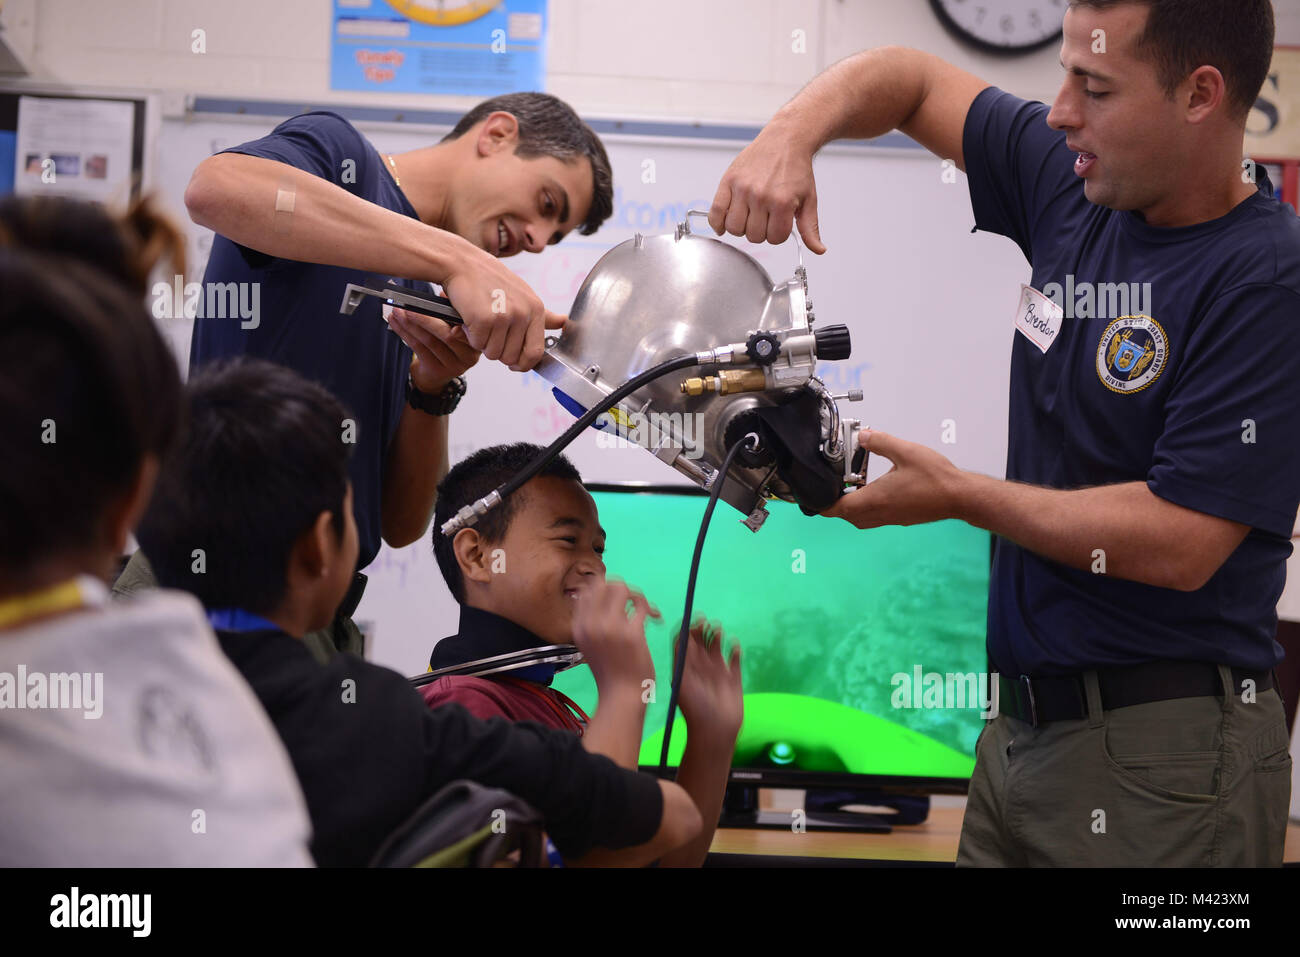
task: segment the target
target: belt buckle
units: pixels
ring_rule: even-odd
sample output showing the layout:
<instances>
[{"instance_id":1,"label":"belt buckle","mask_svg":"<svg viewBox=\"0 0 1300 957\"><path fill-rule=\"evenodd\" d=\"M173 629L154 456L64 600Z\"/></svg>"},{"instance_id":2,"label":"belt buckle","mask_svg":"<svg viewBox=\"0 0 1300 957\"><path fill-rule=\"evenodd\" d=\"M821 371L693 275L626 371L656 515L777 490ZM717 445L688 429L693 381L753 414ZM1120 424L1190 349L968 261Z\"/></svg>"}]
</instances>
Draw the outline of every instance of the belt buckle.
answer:
<instances>
[{"instance_id":1,"label":"belt buckle","mask_svg":"<svg viewBox=\"0 0 1300 957\"><path fill-rule=\"evenodd\" d=\"M1020 689L1023 693L1023 700L1027 700L1031 727L1038 727L1039 722L1038 717L1031 679L1026 675L1022 674L1019 678Z\"/></svg>"}]
</instances>

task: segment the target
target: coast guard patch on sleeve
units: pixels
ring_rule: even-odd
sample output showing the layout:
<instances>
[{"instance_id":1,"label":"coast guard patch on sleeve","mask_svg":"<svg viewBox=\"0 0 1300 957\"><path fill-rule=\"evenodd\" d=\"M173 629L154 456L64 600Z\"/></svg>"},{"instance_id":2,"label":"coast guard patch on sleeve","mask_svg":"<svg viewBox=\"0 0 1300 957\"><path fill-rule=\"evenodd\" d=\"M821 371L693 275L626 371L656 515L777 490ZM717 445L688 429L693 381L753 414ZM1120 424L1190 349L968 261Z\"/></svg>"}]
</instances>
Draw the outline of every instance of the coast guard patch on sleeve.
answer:
<instances>
[{"instance_id":1,"label":"coast guard patch on sleeve","mask_svg":"<svg viewBox=\"0 0 1300 957\"><path fill-rule=\"evenodd\" d=\"M1163 328L1153 319L1144 315L1127 315L1119 318L1110 323L1102 334L1096 356L1097 373L1102 383L1115 393L1134 393L1146 388L1159 377L1168 362L1168 340Z\"/></svg>"}]
</instances>

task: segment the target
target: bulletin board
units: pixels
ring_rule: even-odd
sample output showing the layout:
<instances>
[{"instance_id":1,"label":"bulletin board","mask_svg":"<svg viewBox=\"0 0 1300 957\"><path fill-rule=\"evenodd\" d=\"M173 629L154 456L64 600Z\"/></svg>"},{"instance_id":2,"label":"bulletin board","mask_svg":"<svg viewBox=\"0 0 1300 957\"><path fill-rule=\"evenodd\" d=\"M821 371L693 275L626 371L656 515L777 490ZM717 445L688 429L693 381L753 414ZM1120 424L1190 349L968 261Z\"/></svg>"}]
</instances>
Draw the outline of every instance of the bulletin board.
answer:
<instances>
[{"instance_id":1,"label":"bulletin board","mask_svg":"<svg viewBox=\"0 0 1300 957\"><path fill-rule=\"evenodd\" d=\"M37 192L124 204L152 185L152 154L159 123L156 99L152 95L10 83L0 85L0 193Z\"/></svg>"}]
</instances>

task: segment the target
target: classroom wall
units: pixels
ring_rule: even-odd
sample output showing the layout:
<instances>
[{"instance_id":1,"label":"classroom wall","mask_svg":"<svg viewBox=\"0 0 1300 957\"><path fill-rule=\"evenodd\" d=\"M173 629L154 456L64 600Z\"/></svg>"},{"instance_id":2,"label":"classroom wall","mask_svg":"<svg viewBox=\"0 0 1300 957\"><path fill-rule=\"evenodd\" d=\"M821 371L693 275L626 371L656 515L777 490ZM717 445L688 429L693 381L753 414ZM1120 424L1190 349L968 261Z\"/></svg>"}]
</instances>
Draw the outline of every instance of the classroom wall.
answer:
<instances>
[{"instance_id":1,"label":"classroom wall","mask_svg":"<svg viewBox=\"0 0 1300 957\"><path fill-rule=\"evenodd\" d=\"M1008 60L967 50L941 28L925 0L568 0L550 0L549 89L586 114L761 122L822 68L859 49L893 43L922 47L1021 95L1042 98L1053 95L1061 75L1055 48ZM11 43L28 65L34 79L74 84L98 84L237 96L454 108L474 103L473 99L440 96L333 93L329 90L330 3L313 0L7 0L0 17ZM207 53L191 54L191 31L205 29ZM804 30L806 53L792 52L794 30Z\"/></svg>"},{"instance_id":2,"label":"classroom wall","mask_svg":"<svg viewBox=\"0 0 1300 957\"><path fill-rule=\"evenodd\" d=\"M1009 59L969 50L942 29L926 0L550 0L549 88L584 114L762 122L814 74L855 50L897 43L925 49L1021 96L1042 99L1053 97L1061 76L1056 47ZM7 36L36 79L76 84L102 84L252 97L307 98L319 102L364 102L456 108L474 100L443 96L334 93L328 90L330 3L318 0L7 0L0 15ZM1275 0L1279 43L1300 44L1300 0ZM207 53L191 54L191 32L198 27L207 31ZM806 53L792 52L794 30L804 30Z\"/></svg>"}]
</instances>

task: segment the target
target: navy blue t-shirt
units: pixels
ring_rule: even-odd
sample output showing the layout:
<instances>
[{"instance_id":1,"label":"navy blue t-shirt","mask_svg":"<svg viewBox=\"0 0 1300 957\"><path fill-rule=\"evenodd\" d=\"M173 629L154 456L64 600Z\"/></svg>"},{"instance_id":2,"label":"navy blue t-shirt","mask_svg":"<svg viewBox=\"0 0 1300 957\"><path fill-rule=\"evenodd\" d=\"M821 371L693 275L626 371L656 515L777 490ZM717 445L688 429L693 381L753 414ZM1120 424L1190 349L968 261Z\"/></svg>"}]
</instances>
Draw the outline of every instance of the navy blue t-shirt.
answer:
<instances>
[{"instance_id":1,"label":"navy blue t-shirt","mask_svg":"<svg viewBox=\"0 0 1300 957\"><path fill-rule=\"evenodd\" d=\"M1014 239L1032 266L1032 286L1070 307L1045 354L1023 334L1012 333L1007 479L1062 489L1139 481L1171 503L1251 526L1246 538L1201 590L1181 592L1067 567L997 537L988 607L988 648L992 666L1004 674L1040 676L1162 659L1201 661L1267 671L1281 659L1275 617L1300 496L1300 217L1274 197L1265 173L1255 194L1217 220L1180 228L1153 228L1135 211L1116 211L1088 202L1064 133L1047 127L1048 107L989 87L976 98L965 122L963 146L976 227ZM1114 285L1135 283L1127 310Z\"/></svg>"},{"instance_id":2,"label":"navy blue t-shirt","mask_svg":"<svg viewBox=\"0 0 1300 957\"><path fill-rule=\"evenodd\" d=\"M381 283L392 276L373 276L361 271L271 257L215 235L204 278L205 291L209 283L260 282L260 310L257 325L237 319L204 317L196 319L190 353L190 371L213 359L243 355L274 361L324 385L343 402L356 422L355 443L349 467L359 539L358 569L367 566L378 552L381 538L381 495L385 455L406 404L406 385L412 352L382 319L380 300L367 296L351 316L339 312L347 283ZM388 173L378 152L348 121L328 111L302 114L277 126L269 135L226 151L276 160L325 179L363 199L415 219L416 213Z\"/></svg>"}]
</instances>

